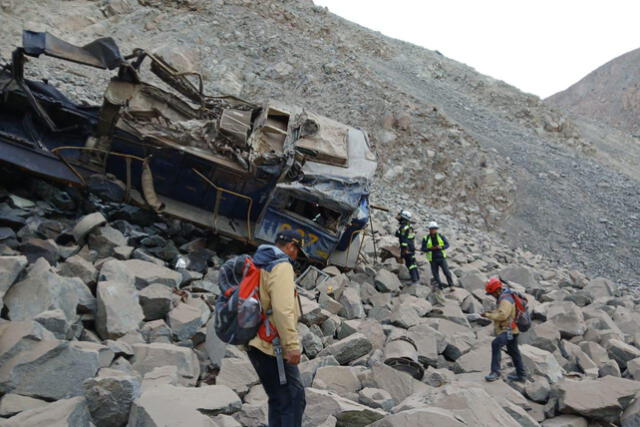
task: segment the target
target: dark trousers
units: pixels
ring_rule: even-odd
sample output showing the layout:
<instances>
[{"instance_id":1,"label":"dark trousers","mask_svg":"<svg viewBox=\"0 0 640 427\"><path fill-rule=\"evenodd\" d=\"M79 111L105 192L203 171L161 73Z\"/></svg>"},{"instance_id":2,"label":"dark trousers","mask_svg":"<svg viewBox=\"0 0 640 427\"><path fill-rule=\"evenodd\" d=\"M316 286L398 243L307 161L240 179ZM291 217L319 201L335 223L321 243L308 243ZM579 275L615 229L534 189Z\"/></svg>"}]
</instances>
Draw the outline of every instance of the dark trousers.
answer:
<instances>
[{"instance_id":1,"label":"dark trousers","mask_svg":"<svg viewBox=\"0 0 640 427\"><path fill-rule=\"evenodd\" d=\"M298 367L284 362L287 383L280 386L276 357L268 355L253 347L249 347L248 354L250 360L259 377L265 391L268 397L268 415L269 427L298 427L302 426L302 418L306 404L304 388L301 379Z\"/></svg>"},{"instance_id":2,"label":"dark trousers","mask_svg":"<svg viewBox=\"0 0 640 427\"><path fill-rule=\"evenodd\" d=\"M508 332L503 332L497 336L492 342L492 349L491 372L500 373L501 367L501 349L506 345L507 352L511 357L516 370L516 375L523 377L525 376L525 371L523 365L521 354L518 347L518 334L513 334L511 340L508 339Z\"/></svg>"},{"instance_id":3,"label":"dark trousers","mask_svg":"<svg viewBox=\"0 0 640 427\"><path fill-rule=\"evenodd\" d=\"M412 282L416 283L420 280L419 272L416 259L415 257L415 253L407 253L402 256L405 263L410 273Z\"/></svg>"},{"instance_id":4,"label":"dark trousers","mask_svg":"<svg viewBox=\"0 0 640 427\"><path fill-rule=\"evenodd\" d=\"M436 282L439 288L443 289L443 285L440 279L439 269L442 269L447 281L449 287L454 287L452 276L450 271L448 267L448 264L445 258L433 258L430 262L431 269L432 275Z\"/></svg>"}]
</instances>

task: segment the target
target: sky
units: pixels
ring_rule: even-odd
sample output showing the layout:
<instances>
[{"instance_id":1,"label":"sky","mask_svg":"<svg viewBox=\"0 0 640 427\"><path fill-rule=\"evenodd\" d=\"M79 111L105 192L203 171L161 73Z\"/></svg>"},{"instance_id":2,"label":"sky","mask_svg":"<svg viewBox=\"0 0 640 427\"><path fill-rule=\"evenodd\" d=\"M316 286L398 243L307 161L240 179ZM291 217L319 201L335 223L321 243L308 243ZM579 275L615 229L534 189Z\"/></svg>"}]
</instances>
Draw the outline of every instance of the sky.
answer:
<instances>
[{"instance_id":1,"label":"sky","mask_svg":"<svg viewBox=\"0 0 640 427\"><path fill-rule=\"evenodd\" d=\"M634 0L581 0L421 0L314 0L316 5L327 6L331 12L388 36L413 43L431 50L438 50L447 57L466 64L487 75L504 81L524 91L544 98L567 88L595 69L618 56L640 47L640 32L637 27L640 16L640 1Z\"/></svg>"}]
</instances>

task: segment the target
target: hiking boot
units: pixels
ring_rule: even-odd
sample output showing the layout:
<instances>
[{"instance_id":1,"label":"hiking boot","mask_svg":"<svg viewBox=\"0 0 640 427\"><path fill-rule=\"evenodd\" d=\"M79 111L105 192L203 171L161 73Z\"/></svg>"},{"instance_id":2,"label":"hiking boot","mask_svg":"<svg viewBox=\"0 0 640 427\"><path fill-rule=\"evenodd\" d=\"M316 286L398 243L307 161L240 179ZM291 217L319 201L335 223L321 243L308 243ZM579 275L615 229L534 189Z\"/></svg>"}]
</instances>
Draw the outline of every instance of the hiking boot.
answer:
<instances>
[{"instance_id":1,"label":"hiking boot","mask_svg":"<svg viewBox=\"0 0 640 427\"><path fill-rule=\"evenodd\" d=\"M500 379L500 374L495 372L491 372L490 374L484 377L485 380L489 382L492 382L497 380Z\"/></svg>"},{"instance_id":2,"label":"hiking boot","mask_svg":"<svg viewBox=\"0 0 640 427\"><path fill-rule=\"evenodd\" d=\"M525 382L526 380L527 379L525 375L519 375L515 372L508 375L507 378L509 381L520 382Z\"/></svg>"}]
</instances>

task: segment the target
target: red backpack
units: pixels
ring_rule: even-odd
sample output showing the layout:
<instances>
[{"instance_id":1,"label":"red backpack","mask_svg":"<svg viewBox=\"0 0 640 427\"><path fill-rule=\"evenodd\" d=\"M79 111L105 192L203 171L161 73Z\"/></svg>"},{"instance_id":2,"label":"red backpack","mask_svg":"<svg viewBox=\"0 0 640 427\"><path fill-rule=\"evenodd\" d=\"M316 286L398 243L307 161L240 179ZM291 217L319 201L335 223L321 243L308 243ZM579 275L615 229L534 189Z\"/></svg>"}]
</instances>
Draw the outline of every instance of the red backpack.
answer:
<instances>
[{"instance_id":1,"label":"red backpack","mask_svg":"<svg viewBox=\"0 0 640 427\"><path fill-rule=\"evenodd\" d=\"M510 328L514 329L516 326L520 332L525 332L529 330L532 324L530 313L528 309L528 301L525 295L521 294L521 293L510 288L507 288L507 292L503 292L500 299L509 296L513 299L516 310L516 314Z\"/></svg>"}]
</instances>

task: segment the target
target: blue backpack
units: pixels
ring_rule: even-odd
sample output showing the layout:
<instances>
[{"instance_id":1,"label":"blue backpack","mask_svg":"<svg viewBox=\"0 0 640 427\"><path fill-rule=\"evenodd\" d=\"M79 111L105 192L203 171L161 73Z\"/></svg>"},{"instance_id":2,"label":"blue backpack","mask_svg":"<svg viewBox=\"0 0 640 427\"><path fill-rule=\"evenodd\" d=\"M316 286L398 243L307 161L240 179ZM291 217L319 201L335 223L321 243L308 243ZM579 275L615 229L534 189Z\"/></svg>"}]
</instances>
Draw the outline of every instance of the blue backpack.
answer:
<instances>
[{"instance_id":1,"label":"blue backpack","mask_svg":"<svg viewBox=\"0 0 640 427\"><path fill-rule=\"evenodd\" d=\"M219 287L221 292L216 301L215 327L216 335L225 343L236 345L245 345L258 334L258 330L263 323L265 318L260 301L259 290L261 270L255 266L250 256L246 255L241 255L227 261L222 265L219 275Z\"/></svg>"}]
</instances>

